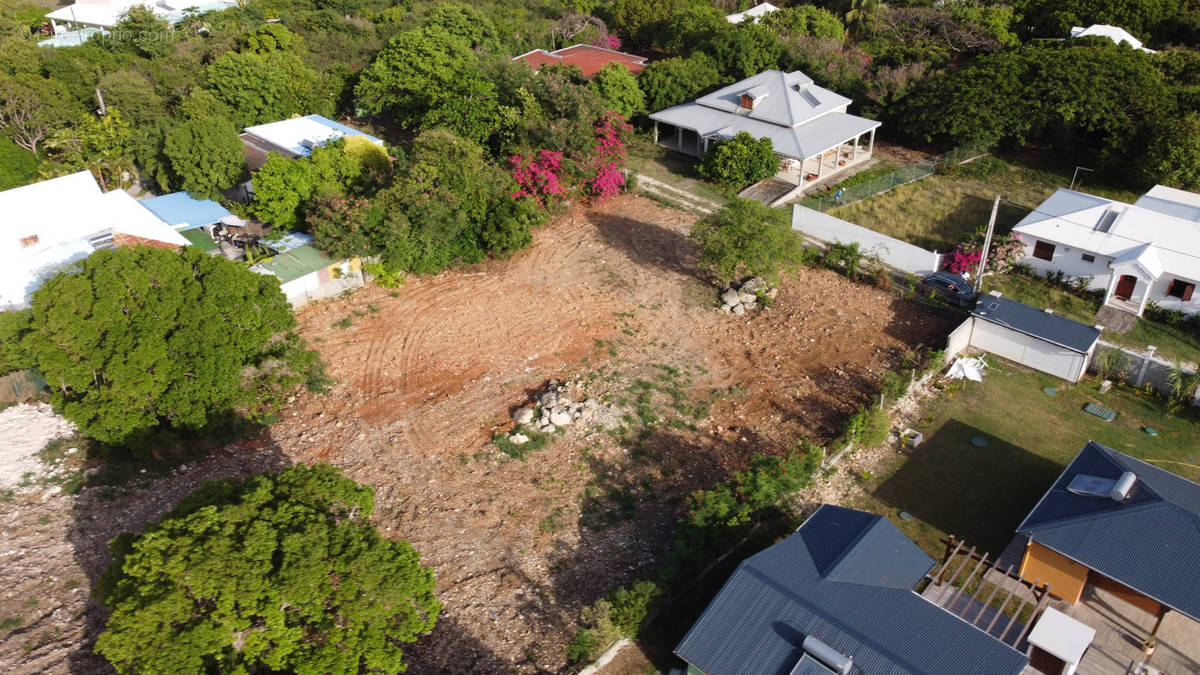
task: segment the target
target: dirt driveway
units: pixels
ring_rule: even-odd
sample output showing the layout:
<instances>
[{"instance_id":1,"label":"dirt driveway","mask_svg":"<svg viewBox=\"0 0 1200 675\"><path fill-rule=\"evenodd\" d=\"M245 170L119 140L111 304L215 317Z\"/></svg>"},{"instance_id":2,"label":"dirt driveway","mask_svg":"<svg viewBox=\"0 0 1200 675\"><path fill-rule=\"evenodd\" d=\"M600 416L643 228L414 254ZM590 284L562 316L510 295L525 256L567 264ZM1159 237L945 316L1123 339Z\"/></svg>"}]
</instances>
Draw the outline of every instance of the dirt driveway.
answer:
<instances>
[{"instance_id":1,"label":"dirt driveway","mask_svg":"<svg viewBox=\"0 0 1200 675\"><path fill-rule=\"evenodd\" d=\"M915 345L934 341L949 330L944 322L883 292L822 270L804 270L786 280L770 309L736 318L715 311L715 292L695 277L693 252L685 236L695 218L638 197L623 197L601 208L571 212L535 233L535 245L511 258L411 281L395 291L373 288L301 312L301 331L323 354L336 383L326 395L300 395L263 439L223 453L132 495L104 501L86 490L82 497L0 503L0 521L21 550L11 591L0 598L0 614L20 612L29 622L0 648L0 663L19 672L106 672L79 647L99 619L78 588L43 583L45 579L91 578L104 564L103 541L120 529L136 528L182 496L198 476L233 473L297 461L329 461L377 490L377 523L390 535L408 539L436 571L444 612L434 633L409 649L410 673L560 672L567 667L565 647L579 609L611 588L648 573L666 548L682 494L726 477L757 452L776 452L803 436L825 441ZM628 429L622 432L570 429L521 462L501 455L489 439L507 424L508 413L553 377L569 381L575 391L630 409ZM29 590L58 586L38 611L25 611L8 599Z\"/></svg>"}]
</instances>

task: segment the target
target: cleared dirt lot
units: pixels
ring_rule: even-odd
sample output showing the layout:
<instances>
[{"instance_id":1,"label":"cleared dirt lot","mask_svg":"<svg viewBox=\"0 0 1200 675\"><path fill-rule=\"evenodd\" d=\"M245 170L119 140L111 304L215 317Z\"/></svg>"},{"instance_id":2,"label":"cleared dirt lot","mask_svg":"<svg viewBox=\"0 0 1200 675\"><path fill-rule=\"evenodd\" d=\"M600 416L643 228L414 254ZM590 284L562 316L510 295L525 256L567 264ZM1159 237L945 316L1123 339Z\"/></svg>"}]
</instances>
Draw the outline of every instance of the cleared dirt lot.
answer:
<instances>
[{"instance_id":1,"label":"cleared dirt lot","mask_svg":"<svg viewBox=\"0 0 1200 675\"><path fill-rule=\"evenodd\" d=\"M513 257L410 282L396 292L375 288L305 310L300 317L303 334L325 355L336 383L326 395L301 395L263 438L231 448L130 495L102 500L92 489L77 498L25 499L0 505L0 524L15 550L3 563L10 589L0 595L0 616L19 615L25 623L0 646L0 664L17 672L106 672L82 645L101 615L85 601L86 587L105 562L104 540L123 529L135 529L177 501L202 476L258 470L297 461L329 461L377 490L377 523L390 534L410 540L436 572L444 613L434 633L409 649L412 673L560 672L567 667L564 649L579 608L612 587L648 573L666 547L682 494L726 477L755 453L780 451L802 435L824 441L835 434L845 416L866 400L878 379L916 345L945 336L947 325L916 307L823 270L805 270L787 279L770 309L738 318L714 310L715 292L696 277L686 235L694 218L638 197L624 197L599 209L572 212L537 232L534 246ZM631 411L625 434L570 428L522 462L501 455L489 441L515 408L552 378L568 380L579 394L599 397ZM35 609L19 606L30 591L46 598Z\"/></svg>"}]
</instances>

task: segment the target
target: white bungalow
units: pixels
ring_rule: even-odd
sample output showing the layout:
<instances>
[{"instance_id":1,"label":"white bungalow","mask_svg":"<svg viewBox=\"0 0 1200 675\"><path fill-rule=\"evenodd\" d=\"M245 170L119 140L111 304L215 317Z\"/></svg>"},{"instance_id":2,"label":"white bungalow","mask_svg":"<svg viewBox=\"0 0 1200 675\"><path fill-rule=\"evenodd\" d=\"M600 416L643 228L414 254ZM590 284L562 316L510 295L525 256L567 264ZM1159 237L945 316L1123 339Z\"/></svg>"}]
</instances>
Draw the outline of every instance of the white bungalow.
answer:
<instances>
[{"instance_id":1,"label":"white bungalow","mask_svg":"<svg viewBox=\"0 0 1200 675\"><path fill-rule=\"evenodd\" d=\"M873 153L875 131L882 123L846 113L852 100L817 85L805 73L768 70L690 102L650 114L655 126L655 140L664 147L700 157L708 150L710 141L728 139L742 132L771 140L776 154L781 158L781 170L777 178L799 185L813 184L869 159Z\"/></svg>"},{"instance_id":2,"label":"white bungalow","mask_svg":"<svg viewBox=\"0 0 1200 675\"><path fill-rule=\"evenodd\" d=\"M1141 316L1148 302L1154 301L1165 309L1194 314L1200 312L1200 296L1194 297L1194 289L1200 281L1200 195L1163 186L1156 186L1131 205L1061 188L1013 227L1021 235L1026 245L1024 262L1042 274L1060 272L1068 278L1086 278L1090 289L1104 290L1104 303Z\"/></svg>"},{"instance_id":3,"label":"white bungalow","mask_svg":"<svg viewBox=\"0 0 1200 675\"><path fill-rule=\"evenodd\" d=\"M749 9L742 12L733 13L726 16L727 21L733 24L740 24L744 22L757 23L760 17L780 9L769 2L762 2Z\"/></svg>"}]
</instances>

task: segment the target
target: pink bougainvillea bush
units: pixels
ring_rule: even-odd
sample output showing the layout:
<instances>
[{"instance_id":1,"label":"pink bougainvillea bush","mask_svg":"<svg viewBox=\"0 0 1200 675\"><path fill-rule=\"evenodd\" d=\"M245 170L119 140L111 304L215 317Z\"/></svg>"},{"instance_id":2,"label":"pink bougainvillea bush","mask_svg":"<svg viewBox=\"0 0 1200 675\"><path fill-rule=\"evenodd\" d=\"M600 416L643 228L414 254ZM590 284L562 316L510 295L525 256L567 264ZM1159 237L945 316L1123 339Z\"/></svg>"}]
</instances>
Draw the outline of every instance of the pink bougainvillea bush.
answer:
<instances>
[{"instance_id":1,"label":"pink bougainvillea bush","mask_svg":"<svg viewBox=\"0 0 1200 675\"><path fill-rule=\"evenodd\" d=\"M621 50L622 43L616 31L613 32L599 36L592 44L594 46L612 50Z\"/></svg>"},{"instance_id":2,"label":"pink bougainvillea bush","mask_svg":"<svg viewBox=\"0 0 1200 675\"><path fill-rule=\"evenodd\" d=\"M516 197L528 196L532 198L541 206L545 208L554 206L567 194L566 185L563 175L563 153L542 149L528 156L514 155L507 159L512 167L512 175L518 186L518 190L512 195Z\"/></svg>"},{"instance_id":3,"label":"pink bougainvillea bush","mask_svg":"<svg viewBox=\"0 0 1200 675\"><path fill-rule=\"evenodd\" d=\"M627 158L627 150L623 136L633 128L616 112L608 112L594 124L595 143L586 157L566 157L562 152L543 149L532 152L527 155L517 154L508 158L518 189L513 197L529 196L544 208L552 208L574 194L587 204L599 203L619 194L627 183L622 170Z\"/></svg>"},{"instance_id":4,"label":"pink bougainvillea bush","mask_svg":"<svg viewBox=\"0 0 1200 675\"><path fill-rule=\"evenodd\" d=\"M1024 255L1024 244L1019 234L1010 233L1004 235L994 236L989 252L988 271L1002 273L1009 271ZM958 274L977 272L982 255L982 248L984 236L983 232L978 232L965 243L960 245L943 259L943 268Z\"/></svg>"}]
</instances>

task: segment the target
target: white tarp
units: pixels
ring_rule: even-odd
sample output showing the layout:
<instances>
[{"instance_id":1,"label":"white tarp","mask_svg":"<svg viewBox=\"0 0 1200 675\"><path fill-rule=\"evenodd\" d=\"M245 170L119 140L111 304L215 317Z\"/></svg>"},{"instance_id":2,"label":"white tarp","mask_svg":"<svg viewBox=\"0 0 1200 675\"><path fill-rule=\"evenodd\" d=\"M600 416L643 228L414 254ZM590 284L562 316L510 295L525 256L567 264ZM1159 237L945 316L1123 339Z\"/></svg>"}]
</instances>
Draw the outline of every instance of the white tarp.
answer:
<instances>
[{"instance_id":1,"label":"white tarp","mask_svg":"<svg viewBox=\"0 0 1200 675\"><path fill-rule=\"evenodd\" d=\"M986 363L982 358L965 357L956 359L948 371L946 377L949 379L967 379L977 382L982 382L982 373L988 367Z\"/></svg>"}]
</instances>

